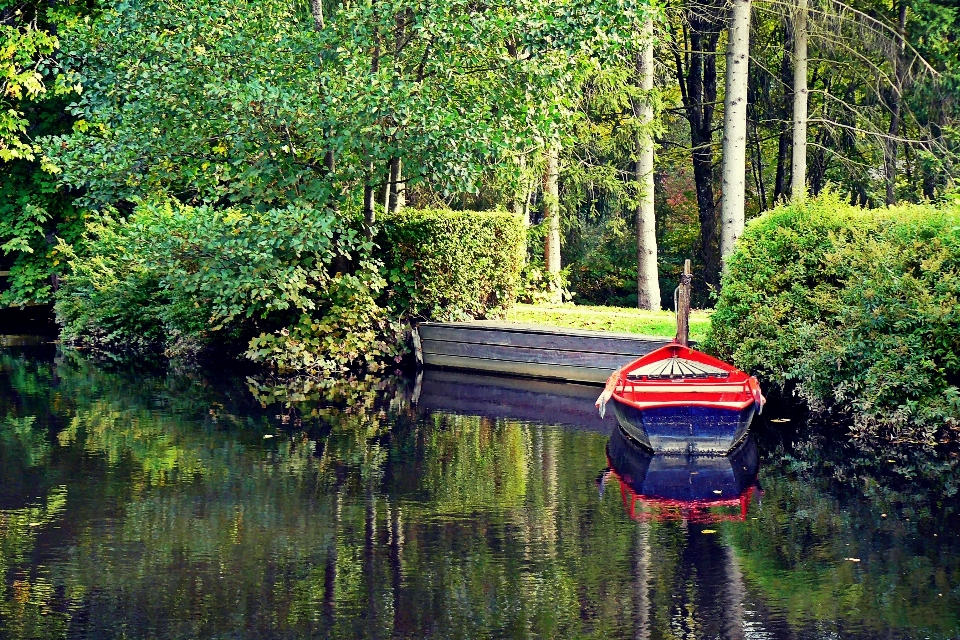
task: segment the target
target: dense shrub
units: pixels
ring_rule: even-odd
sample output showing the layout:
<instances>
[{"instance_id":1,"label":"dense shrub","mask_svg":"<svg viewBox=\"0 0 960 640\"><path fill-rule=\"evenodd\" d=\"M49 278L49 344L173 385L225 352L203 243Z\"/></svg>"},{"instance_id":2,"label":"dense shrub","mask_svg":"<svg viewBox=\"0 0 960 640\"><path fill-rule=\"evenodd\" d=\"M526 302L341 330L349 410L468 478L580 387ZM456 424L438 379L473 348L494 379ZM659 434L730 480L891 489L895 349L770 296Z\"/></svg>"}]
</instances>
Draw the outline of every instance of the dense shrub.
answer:
<instances>
[{"instance_id":1,"label":"dense shrub","mask_svg":"<svg viewBox=\"0 0 960 640\"><path fill-rule=\"evenodd\" d=\"M815 200L778 209L750 222L730 261L705 347L784 390L797 393L815 412L840 414L852 419L854 436L872 435L899 441L930 443L960 434L960 256L960 207L937 209L930 206L905 206L870 212L847 205L831 194Z\"/></svg>"},{"instance_id":2,"label":"dense shrub","mask_svg":"<svg viewBox=\"0 0 960 640\"><path fill-rule=\"evenodd\" d=\"M235 346L253 360L270 363L283 370L330 371L368 364L376 371L380 361L399 355L398 327L375 301L385 283L376 264L367 259L373 246L331 212L292 207L261 212L249 209L221 209L167 204L142 204L127 218L105 215L89 225L79 253L62 242L60 248L69 258L71 269L56 297L55 309L64 340L87 347L117 350L163 347L169 355L193 354L211 346ZM354 264L352 273L334 273L330 266L338 255Z\"/></svg>"},{"instance_id":3,"label":"dense shrub","mask_svg":"<svg viewBox=\"0 0 960 640\"><path fill-rule=\"evenodd\" d=\"M526 244L525 261L521 270L517 301L525 303L534 304L552 304L572 301L574 296L570 286L570 265L566 265L558 272L551 274L545 270L545 242L549 221L541 221L541 223L526 225Z\"/></svg>"},{"instance_id":4,"label":"dense shrub","mask_svg":"<svg viewBox=\"0 0 960 640\"><path fill-rule=\"evenodd\" d=\"M525 237L523 223L519 216L502 211L487 212L405 209L383 218L377 242L383 250L389 283L388 304L403 316L438 319L481 317L496 313L516 300L524 252Z\"/></svg>"}]
</instances>

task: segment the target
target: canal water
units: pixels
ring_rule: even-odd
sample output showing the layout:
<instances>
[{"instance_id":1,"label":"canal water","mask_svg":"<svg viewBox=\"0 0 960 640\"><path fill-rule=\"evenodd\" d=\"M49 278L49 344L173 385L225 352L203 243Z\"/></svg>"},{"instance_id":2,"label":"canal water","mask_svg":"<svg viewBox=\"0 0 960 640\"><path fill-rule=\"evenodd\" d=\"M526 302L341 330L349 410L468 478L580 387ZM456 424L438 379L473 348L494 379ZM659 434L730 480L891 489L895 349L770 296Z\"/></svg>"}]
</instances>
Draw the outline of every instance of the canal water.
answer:
<instances>
[{"instance_id":1,"label":"canal water","mask_svg":"<svg viewBox=\"0 0 960 640\"><path fill-rule=\"evenodd\" d=\"M0 347L0 639L62 638L960 638L960 466L955 456L906 446L867 451L819 428L810 434L788 418L764 415L755 422L755 435L734 458L693 460L650 458L621 438L612 420L595 417L589 388L447 374L347 381L279 382L213 370L156 370L143 363L96 362L49 347Z\"/></svg>"}]
</instances>

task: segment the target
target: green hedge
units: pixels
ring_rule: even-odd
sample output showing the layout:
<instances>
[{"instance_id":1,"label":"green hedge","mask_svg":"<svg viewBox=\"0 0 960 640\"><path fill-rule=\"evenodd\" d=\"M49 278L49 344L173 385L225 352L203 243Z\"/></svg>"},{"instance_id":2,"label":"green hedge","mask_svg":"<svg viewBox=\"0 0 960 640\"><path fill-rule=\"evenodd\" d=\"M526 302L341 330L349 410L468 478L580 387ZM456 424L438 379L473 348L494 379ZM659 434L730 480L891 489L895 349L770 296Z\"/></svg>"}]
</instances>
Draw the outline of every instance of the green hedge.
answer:
<instances>
[{"instance_id":1,"label":"green hedge","mask_svg":"<svg viewBox=\"0 0 960 640\"><path fill-rule=\"evenodd\" d=\"M705 348L766 380L774 389L798 394L815 412L849 417L855 436L878 436L891 440L929 444L960 435L960 263L960 205L943 208L916 205L869 211L852 207L830 193L818 199L777 209L751 222L731 256Z\"/></svg>"},{"instance_id":2,"label":"green hedge","mask_svg":"<svg viewBox=\"0 0 960 640\"><path fill-rule=\"evenodd\" d=\"M525 231L521 217L502 211L487 212L403 209L382 219L377 242L382 249L389 281L388 304L402 316L429 319L452 319L487 316L513 304L517 295L525 248Z\"/></svg>"},{"instance_id":3,"label":"green hedge","mask_svg":"<svg viewBox=\"0 0 960 640\"><path fill-rule=\"evenodd\" d=\"M372 245L333 212L293 206L260 212L249 208L190 207L175 202L141 203L130 216L104 215L88 224L84 240L76 250L62 242L58 248L69 258L70 270L56 296L55 309L65 343L116 352L161 348L169 355L191 355L211 348L236 353L246 348L246 357L284 371L341 371L363 367L377 369L401 354L400 328L377 302L385 284L378 263L369 259ZM338 273L332 266L338 257L354 261L350 273Z\"/></svg>"}]
</instances>

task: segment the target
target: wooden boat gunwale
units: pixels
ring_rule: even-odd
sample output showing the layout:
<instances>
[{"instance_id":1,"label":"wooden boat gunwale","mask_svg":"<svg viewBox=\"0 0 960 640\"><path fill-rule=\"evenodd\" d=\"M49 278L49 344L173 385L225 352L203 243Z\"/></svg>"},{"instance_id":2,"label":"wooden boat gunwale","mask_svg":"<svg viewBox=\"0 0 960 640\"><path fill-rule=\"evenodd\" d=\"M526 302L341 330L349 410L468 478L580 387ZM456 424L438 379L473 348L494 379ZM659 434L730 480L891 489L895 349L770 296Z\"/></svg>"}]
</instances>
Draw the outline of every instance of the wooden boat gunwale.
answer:
<instances>
[{"instance_id":1,"label":"wooden boat gunwale","mask_svg":"<svg viewBox=\"0 0 960 640\"><path fill-rule=\"evenodd\" d=\"M613 400L641 411L665 407L700 406L740 412L755 403L760 407L763 402L758 383L755 378L729 364L683 345L673 342L642 357L612 374L608 381L606 391ZM721 376L642 379L630 379L630 374L640 368L669 358L678 358L702 363L726 372ZM650 398L645 400L632 399L626 395L642 394ZM734 398L722 398L733 394ZM710 393L712 397L703 397Z\"/></svg>"}]
</instances>

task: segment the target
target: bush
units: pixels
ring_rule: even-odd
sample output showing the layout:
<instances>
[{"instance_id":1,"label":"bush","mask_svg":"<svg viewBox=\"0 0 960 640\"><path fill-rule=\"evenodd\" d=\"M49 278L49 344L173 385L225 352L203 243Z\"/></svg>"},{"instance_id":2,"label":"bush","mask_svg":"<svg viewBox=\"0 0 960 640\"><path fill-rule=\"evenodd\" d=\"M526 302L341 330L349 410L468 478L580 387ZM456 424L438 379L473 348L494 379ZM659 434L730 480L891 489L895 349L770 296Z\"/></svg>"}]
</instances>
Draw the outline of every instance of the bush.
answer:
<instances>
[{"instance_id":1,"label":"bush","mask_svg":"<svg viewBox=\"0 0 960 640\"><path fill-rule=\"evenodd\" d=\"M259 212L252 209L192 207L169 203L139 205L128 219L106 214L88 226L82 249L76 252L63 242L59 248L69 257L71 269L56 297L55 309L64 341L88 347L118 351L163 347L168 355L192 355L211 347L247 345L246 357L287 370L330 371L377 363L400 354L399 328L375 301L385 283L376 264L367 258L373 246L331 212L292 207ZM331 265L337 256L356 265L352 274L332 273Z\"/></svg>"},{"instance_id":2,"label":"bush","mask_svg":"<svg viewBox=\"0 0 960 640\"><path fill-rule=\"evenodd\" d=\"M524 253L525 233L521 217L502 211L487 212L404 209L383 218L377 242L383 248L390 288L386 303L402 316L445 320L492 315L513 304L517 296Z\"/></svg>"},{"instance_id":3,"label":"bush","mask_svg":"<svg viewBox=\"0 0 960 640\"><path fill-rule=\"evenodd\" d=\"M957 438L960 421L960 302L960 207L942 209L913 205L868 212L846 204L830 193L818 199L777 209L750 223L731 256L705 348L762 377L776 388L798 394L813 411L850 417L854 436L878 436L889 440L930 444L942 439Z\"/></svg>"}]
</instances>

